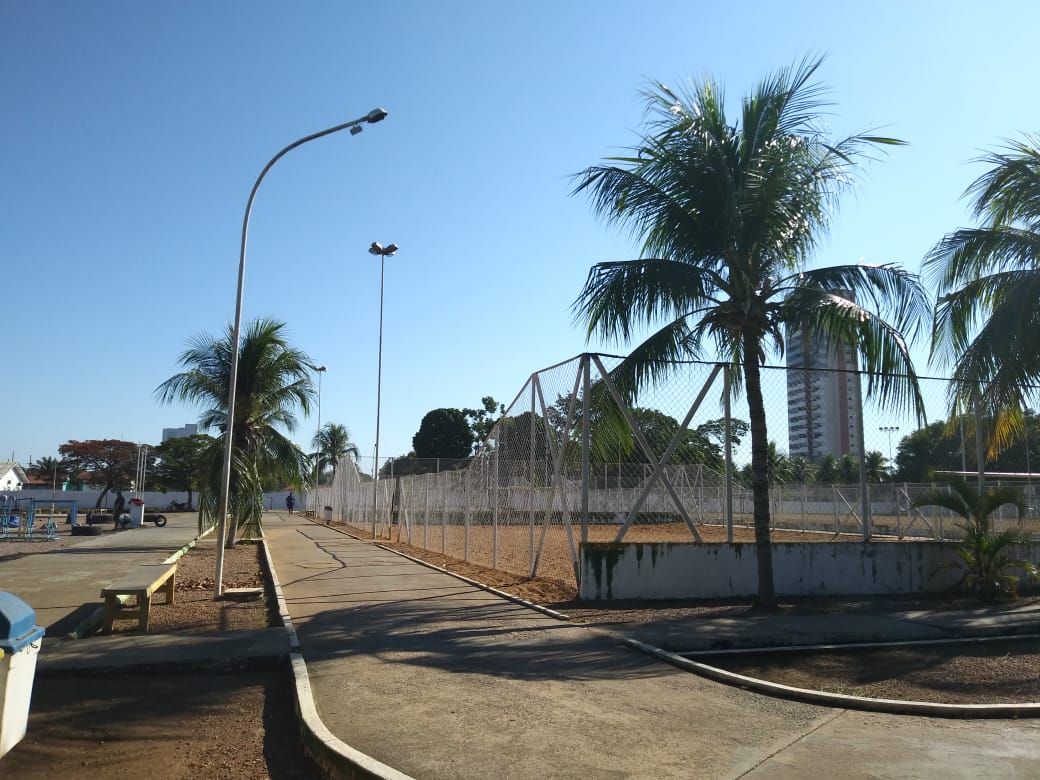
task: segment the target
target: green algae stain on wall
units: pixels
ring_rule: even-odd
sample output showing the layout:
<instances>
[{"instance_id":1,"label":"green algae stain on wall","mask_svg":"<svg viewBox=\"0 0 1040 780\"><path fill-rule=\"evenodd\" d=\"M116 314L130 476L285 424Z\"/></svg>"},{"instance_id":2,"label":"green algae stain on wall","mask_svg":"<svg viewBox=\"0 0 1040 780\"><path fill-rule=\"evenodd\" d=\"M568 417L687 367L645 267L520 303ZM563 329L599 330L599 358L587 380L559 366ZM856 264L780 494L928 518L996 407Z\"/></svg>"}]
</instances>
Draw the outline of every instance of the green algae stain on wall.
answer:
<instances>
[{"instance_id":1,"label":"green algae stain on wall","mask_svg":"<svg viewBox=\"0 0 1040 780\"><path fill-rule=\"evenodd\" d=\"M623 553L624 545L612 543L596 543L598 544L585 546L586 556L596 581L596 598L601 599L605 598L609 600L613 598L613 579L614 571ZM604 590L604 578L607 582Z\"/></svg>"}]
</instances>

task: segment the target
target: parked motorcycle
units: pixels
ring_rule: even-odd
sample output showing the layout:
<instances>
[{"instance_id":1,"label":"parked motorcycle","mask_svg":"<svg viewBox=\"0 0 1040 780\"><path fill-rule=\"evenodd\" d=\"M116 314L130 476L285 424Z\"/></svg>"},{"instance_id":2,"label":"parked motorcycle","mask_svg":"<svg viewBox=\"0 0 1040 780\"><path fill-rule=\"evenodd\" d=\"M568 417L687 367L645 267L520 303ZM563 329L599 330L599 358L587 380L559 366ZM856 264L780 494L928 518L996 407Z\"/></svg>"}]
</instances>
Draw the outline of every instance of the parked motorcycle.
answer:
<instances>
[{"instance_id":1,"label":"parked motorcycle","mask_svg":"<svg viewBox=\"0 0 1040 780\"><path fill-rule=\"evenodd\" d=\"M167 505L166 511L190 512L194 510L190 502L180 502L172 501Z\"/></svg>"}]
</instances>

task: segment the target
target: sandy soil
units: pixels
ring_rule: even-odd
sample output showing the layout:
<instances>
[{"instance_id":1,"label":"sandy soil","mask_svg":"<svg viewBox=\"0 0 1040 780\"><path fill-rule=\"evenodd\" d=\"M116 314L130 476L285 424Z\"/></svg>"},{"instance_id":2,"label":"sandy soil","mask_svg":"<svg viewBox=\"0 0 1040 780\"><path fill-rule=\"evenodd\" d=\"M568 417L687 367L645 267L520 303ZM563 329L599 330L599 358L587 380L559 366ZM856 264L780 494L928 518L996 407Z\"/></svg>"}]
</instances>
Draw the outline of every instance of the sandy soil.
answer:
<instances>
[{"instance_id":1,"label":"sandy soil","mask_svg":"<svg viewBox=\"0 0 1040 780\"><path fill-rule=\"evenodd\" d=\"M530 571L532 557L537 560L536 576L565 582L574 580L571 547L580 541L580 528L576 525L567 527L558 522L548 525L500 525L494 528L487 524L457 525L394 525L390 536L376 539L428 550L431 555L461 559L480 566L524 576ZM623 536L626 542L691 542L696 540L684 522L634 523ZM773 529L771 537L774 542L861 542L861 535L828 532ZM594 542L613 542L621 526L613 523L588 525L588 540ZM701 524L695 526L704 543L726 542L727 530L723 525ZM754 542L754 528L738 525L733 528L734 541L740 543ZM371 538L370 529L334 523L360 538Z\"/></svg>"}]
</instances>

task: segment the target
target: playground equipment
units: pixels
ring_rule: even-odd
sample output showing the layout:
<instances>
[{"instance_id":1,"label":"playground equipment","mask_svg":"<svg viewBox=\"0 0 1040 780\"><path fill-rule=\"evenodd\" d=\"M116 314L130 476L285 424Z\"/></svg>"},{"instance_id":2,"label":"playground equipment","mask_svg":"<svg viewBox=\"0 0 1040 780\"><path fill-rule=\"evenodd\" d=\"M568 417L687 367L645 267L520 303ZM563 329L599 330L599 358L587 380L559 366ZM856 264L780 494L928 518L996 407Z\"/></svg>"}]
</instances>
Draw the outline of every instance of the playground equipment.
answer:
<instances>
[{"instance_id":1,"label":"playground equipment","mask_svg":"<svg viewBox=\"0 0 1040 780\"><path fill-rule=\"evenodd\" d=\"M12 529L17 529L20 524L19 517L14 513L16 502L13 496L4 494L0 496L0 538L6 538Z\"/></svg>"},{"instance_id":2,"label":"playground equipment","mask_svg":"<svg viewBox=\"0 0 1040 780\"><path fill-rule=\"evenodd\" d=\"M16 532L20 538L30 540L41 531L47 541L57 539L55 517L65 517L67 522L75 526L78 507L78 500L61 499L39 500L34 498L20 499L5 495L0 497L0 538L8 538ZM42 527L37 529L37 520L43 520ZM56 511L59 506L68 508Z\"/></svg>"}]
</instances>

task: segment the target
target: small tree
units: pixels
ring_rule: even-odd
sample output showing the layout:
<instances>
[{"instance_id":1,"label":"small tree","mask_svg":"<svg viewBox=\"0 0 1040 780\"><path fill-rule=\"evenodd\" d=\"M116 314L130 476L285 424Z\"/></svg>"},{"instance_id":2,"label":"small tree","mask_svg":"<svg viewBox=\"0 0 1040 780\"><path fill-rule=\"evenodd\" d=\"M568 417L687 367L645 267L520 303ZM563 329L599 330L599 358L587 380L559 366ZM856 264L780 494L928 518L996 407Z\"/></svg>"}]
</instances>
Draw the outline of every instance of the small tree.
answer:
<instances>
[{"instance_id":1,"label":"small tree","mask_svg":"<svg viewBox=\"0 0 1040 780\"><path fill-rule=\"evenodd\" d=\"M915 507L935 506L947 509L964 519L958 525L966 534L957 551L963 573L958 585L976 593L983 601L991 602L1001 598L1016 598L1019 579L1016 569L1024 570L1029 577L1036 577L1036 566L1030 562L1011 557L1011 546L1026 539L1021 533L1013 529L996 532L992 530L992 515L1004 505L1013 505L1020 514L1025 512L1025 503L1020 491L1006 486L990 488L982 492L971 486L962 476L950 476L945 481L948 488L932 490L913 501Z\"/></svg>"}]
</instances>

